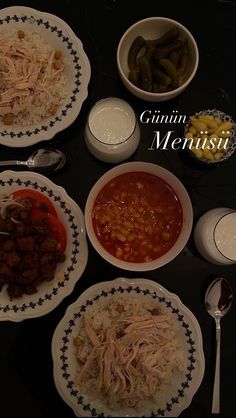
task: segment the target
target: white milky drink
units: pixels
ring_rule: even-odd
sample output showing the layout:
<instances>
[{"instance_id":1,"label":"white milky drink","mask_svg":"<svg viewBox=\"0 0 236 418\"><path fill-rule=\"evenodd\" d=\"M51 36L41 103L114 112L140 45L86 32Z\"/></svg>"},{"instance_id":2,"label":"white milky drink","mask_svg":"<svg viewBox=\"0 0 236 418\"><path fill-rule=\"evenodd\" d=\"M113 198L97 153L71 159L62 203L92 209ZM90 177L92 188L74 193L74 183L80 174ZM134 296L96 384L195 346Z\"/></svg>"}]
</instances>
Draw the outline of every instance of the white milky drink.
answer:
<instances>
[{"instance_id":1,"label":"white milky drink","mask_svg":"<svg viewBox=\"0 0 236 418\"><path fill-rule=\"evenodd\" d=\"M236 263L236 211L229 208L216 208L205 213L198 221L194 230L194 239L196 247L202 256L209 261L215 264L220 264L224 265Z\"/></svg>"},{"instance_id":2,"label":"white milky drink","mask_svg":"<svg viewBox=\"0 0 236 418\"><path fill-rule=\"evenodd\" d=\"M120 99L111 97L98 101L90 111L85 131L85 141L89 150L94 156L102 161L114 163L122 161L130 157L136 151L140 138L140 132L138 123L134 111L128 103Z\"/></svg>"},{"instance_id":3,"label":"white milky drink","mask_svg":"<svg viewBox=\"0 0 236 418\"><path fill-rule=\"evenodd\" d=\"M236 262L236 212L233 212L223 216L216 225L214 234L215 240L216 245L221 254L231 260Z\"/></svg>"}]
</instances>

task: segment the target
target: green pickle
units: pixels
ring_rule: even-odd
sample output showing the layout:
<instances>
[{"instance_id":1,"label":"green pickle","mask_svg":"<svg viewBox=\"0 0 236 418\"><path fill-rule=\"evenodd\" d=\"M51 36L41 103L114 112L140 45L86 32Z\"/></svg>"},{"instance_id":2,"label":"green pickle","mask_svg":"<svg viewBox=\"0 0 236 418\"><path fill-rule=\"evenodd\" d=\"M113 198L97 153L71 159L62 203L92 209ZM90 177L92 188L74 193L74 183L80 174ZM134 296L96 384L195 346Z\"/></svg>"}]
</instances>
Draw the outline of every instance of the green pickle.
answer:
<instances>
[{"instance_id":1,"label":"green pickle","mask_svg":"<svg viewBox=\"0 0 236 418\"><path fill-rule=\"evenodd\" d=\"M163 35L159 38L153 40L149 40L146 42L150 44L148 45L154 45L155 47L159 47L167 44L176 39L179 35L179 31L177 28L173 28L168 31Z\"/></svg>"},{"instance_id":2,"label":"green pickle","mask_svg":"<svg viewBox=\"0 0 236 418\"><path fill-rule=\"evenodd\" d=\"M170 53L169 58L170 60L176 68L178 67L180 60L180 52L178 51L174 51Z\"/></svg>"},{"instance_id":3,"label":"green pickle","mask_svg":"<svg viewBox=\"0 0 236 418\"><path fill-rule=\"evenodd\" d=\"M153 75L156 80L161 83L167 86L171 84L172 81L170 77L161 70L155 66L153 64L152 69Z\"/></svg>"},{"instance_id":4,"label":"green pickle","mask_svg":"<svg viewBox=\"0 0 236 418\"><path fill-rule=\"evenodd\" d=\"M128 52L129 79L133 84L146 91L151 92L163 93L177 88L186 73L187 69L189 50L187 39L183 40L179 39L180 32L176 27L168 31L158 39L146 40L141 36L137 36L134 40Z\"/></svg>"},{"instance_id":5,"label":"green pickle","mask_svg":"<svg viewBox=\"0 0 236 418\"><path fill-rule=\"evenodd\" d=\"M167 85L163 84L159 84L155 83L153 87L153 92L156 93L164 93L168 91L169 91L169 87Z\"/></svg>"},{"instance_id":6,"label":"green pickle","mask_svg":"<svg viewBox=\"0 0 236 418\"><path fill-rule=\"evenodd\" d=\"M164 58L162 58L159 62L161 66L162 67L163 67L166 72L170 77L172 81L171 83L171 87L174 89L177 88L179 83L178 78L178 73L175 67L172 62L168 59Z\"/></svg>"},{"instance_id":7,"label":"green pickle","mask_svg":"<svg viewBox=\"0 0 236 418\"><path fill-rule=\"evenodd\" d=\"M141 49L141 48L145 46L145 41L143 37L141 36L139 36L135 38L129 50L128 55L128 65L130 70L136 63L136 59L138 54Z\"/></svg>"},{"instance_id":8,"label":"green pickle","mask_svg":"<svg viewBox=\"0 0 236 418\"><path fill-rule=\"evenodd\" d=\"M183 43L180 39L160 48L156 48L156 50L153 55L154 59L154 60L158 61L158 60L163 58L167 58L169 54L180 49L183 45Z\"/></svg>"},{"instance_id":9,"label":"green pickle","mask_svg":"<svg viewBox=\"0 0 236 418\"><path fill-rule=\"evenodd\" d=\"M130 71L129 74L129 80L135 85L139 87L140 71L138 67L137 66L135 67L133 66Z\"/></svg>"},{"instance_id":10,"label":"green pickle","mask_svg":"<svg viewBox=\"0 0 236 418\"><path fill-rule=\"evenodd\" d=\"M152 91L152 72L150 63L148 59L144 56L140 58L139 63L140 73L141 88L144 90L148 91Z\"/></svg>"}]
</instances>

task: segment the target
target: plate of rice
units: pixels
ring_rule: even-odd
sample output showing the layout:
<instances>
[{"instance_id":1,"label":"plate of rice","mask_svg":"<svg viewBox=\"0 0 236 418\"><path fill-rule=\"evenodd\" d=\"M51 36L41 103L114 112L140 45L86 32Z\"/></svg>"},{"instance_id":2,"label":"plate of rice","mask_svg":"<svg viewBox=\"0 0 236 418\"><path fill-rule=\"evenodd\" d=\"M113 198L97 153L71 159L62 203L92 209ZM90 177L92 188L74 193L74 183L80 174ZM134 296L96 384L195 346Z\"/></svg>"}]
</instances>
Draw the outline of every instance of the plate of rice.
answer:
<instances>
[{"instance_id":1,"label":"plate of rice","mask_svg":"<svg viewBox=\"0 0 236 418\"><path fill-rule=\"evenodd\" d=\"M200 386L204 373L205 364L200 326L192 313L175 294L171 293L157 283L147 279L133 279L119 278L114 280L97 284L89 288L67 310L64 317L55 330L52 341L52 353L54 368L54 379L56 387L61 397L73 410L76 416L119 416L138 417L144 416L177 417L191 402L192 398Z\"/></svg>"},{"instance_id":2,"label":"plate of rice","mask_svg":"<svg viewBox=\"0 0 236 418\"><path fill-rule=\"evenodd\" d=\"M30 146L41 141L51 139L59 132L66 128L75 121L88 94L88 86L91 74L90 63L80 40L65 22L57 16L30 8L21 6L3 8L0 12L0 42L1 46L0 55L0 144L12 147L23 147Z\"/></svg>"},{"instance_id":3,"label":"plate of rice","mask_svg":"<svg viewBox=\"0 0 236 418\"><path fill-rule=\"evenodd\" d=\"M62 300L71 293L84 271L88 260L88 251L83 214L76 202L71 199L63 188L55 184L41 174L31 172L30 179L28 172L3 171L0 175L0 321L12 321L17 322L42 316L50 312L57 307Z\"/></svg>"}]
</instances>

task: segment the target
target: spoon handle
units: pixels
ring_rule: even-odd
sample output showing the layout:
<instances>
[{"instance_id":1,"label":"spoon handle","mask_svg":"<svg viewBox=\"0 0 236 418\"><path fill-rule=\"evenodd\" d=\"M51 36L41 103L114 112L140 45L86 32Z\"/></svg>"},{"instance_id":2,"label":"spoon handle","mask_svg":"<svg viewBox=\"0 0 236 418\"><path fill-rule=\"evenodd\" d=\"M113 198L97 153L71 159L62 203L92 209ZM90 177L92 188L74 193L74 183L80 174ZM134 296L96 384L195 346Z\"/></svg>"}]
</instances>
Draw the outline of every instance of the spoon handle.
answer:
<instances>
[{"instance_id":1,"label":"spoon handle","mask_svg":"<svg viewBox=\"0 0 236 418\"><path fill-rule=\"evenodd\" d=\"M212 409L212 413L215 414L219 414L220 412L220 355L221 335L220 321L217 317L216 320L216 358L215 369L214 386L213 390Z\"/></svg>"},{"instance_id":2,"label":"spoon handle","mask_svg":"<svg viewBox=\"0 0 236 418\"><path fill-rule=\"evenodd\" d=\"M0 166L6 166L10 165L8 166L15 165L27 165L25 161L11 160L8 160L4 161L0 161Z\"/></svg>"}]
</instances>

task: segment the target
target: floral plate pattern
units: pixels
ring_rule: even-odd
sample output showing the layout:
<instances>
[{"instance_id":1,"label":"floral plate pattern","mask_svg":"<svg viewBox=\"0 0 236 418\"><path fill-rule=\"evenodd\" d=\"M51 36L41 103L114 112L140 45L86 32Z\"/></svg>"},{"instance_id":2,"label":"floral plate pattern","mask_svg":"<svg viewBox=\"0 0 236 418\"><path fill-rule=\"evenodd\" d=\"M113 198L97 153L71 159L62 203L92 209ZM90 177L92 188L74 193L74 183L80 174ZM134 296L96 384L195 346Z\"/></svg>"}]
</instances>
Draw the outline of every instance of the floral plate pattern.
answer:
<instances>
[{"instance_id":1,"label":"floral plate pattern","mask_svg":"<svg viewBox=\"0 0 236 418\"><path fill-rule=\"evenodd\" d=\"M66 260L58 265L53 281L41 283L36 294L30 295L23 295L21 298L10 301L5 285L0 293L0 321L7 320L18 322L26 319L38 317L46 314L53 310L63 299L71 293L76 283L83 273L87 263L88 256L88 252L83 213L77 204L70 198L62 187L56 185L41 174L24 172L6 171L0 174L0 193L9 194L16 190L26 188L34 189L46 195L52 202L57 212L59 218L65 227L67 235Z\"/></svg>"},{"instance_id":2,"label":"floral plate pattern","mask_svg":"<svg viewBox=\"0 0 236 418\"><path fill-rule=\"evenodd\" d=\"M77 301L68 308L65 315L55 330L52 342L52 354L54 366L54 378L55 384L59 393L63 399L73 410L76 416L94 416L99 417L118 416L143 416L143 414L137 415L137 411L133 409L118 411L112 411L106 406L98 402L91 403L87 396L80 392L75 382L77 371L76 349L73 343L74 339L78 334L81 319L84 313L93 305L98 301L106 300L116 294L126 294L143 295L146 299L151 298L156 300L172 314L179 325L182 337L182 342L186 352L186 371L183 377L182 381L177 382L174 392L167 395L163 407L160 407L150 413L145 414L145 416L159 417L177 417L190 403L202 380L204 373L205 363L202 344L202 337L200 328L196 319L189 309L183 305L178 296L168 291L159 284L147 279L133 279L119 278L113 281L103 282L95 285L86 290L78 299Z\"/></svg>"},{"instance_id":3,"label":"floral plate pattern","mask_svg":"<svg viewBox=\"0 0 236 418\"><path fill-rule=\"evenodd\" d=\"M88 85L90 80L91 72L90 64L87 56L84 51L82 43L69 26L61 19L57 16L30 8L21 6L14 6L0 10L0 30L17 29L23 29L31 31L37 31L53 47L62 51L66 61L68 63L65 75L68 81L67 86L68 93L64 104L55 115L50 118L44 120L36 125L30 125L25 128L7 126L0 130L0 144L12 147L23 147L30 146L41 141L53 138L56 134L69 126L76 118L79 115L82 105L88 94Z\"/></svg>"}]
</instances>

